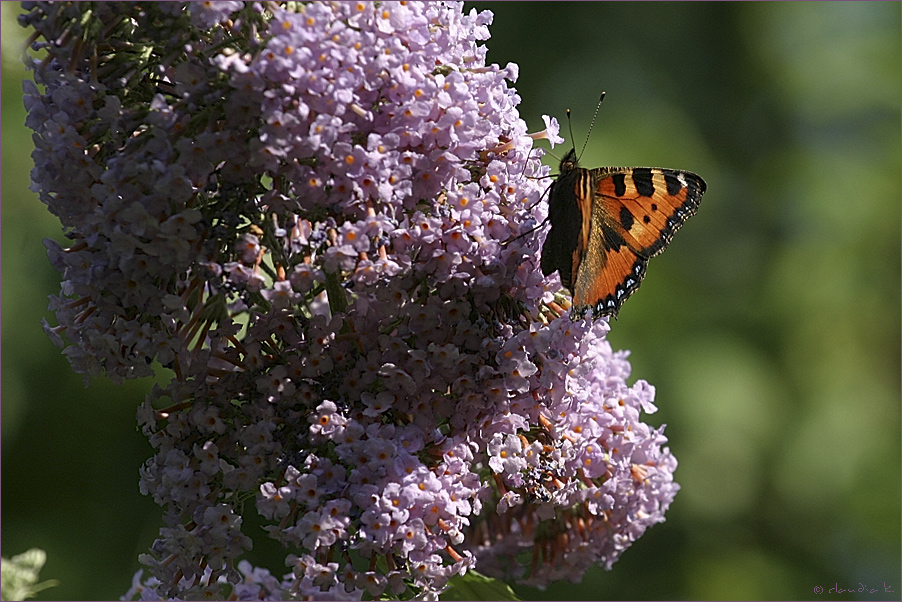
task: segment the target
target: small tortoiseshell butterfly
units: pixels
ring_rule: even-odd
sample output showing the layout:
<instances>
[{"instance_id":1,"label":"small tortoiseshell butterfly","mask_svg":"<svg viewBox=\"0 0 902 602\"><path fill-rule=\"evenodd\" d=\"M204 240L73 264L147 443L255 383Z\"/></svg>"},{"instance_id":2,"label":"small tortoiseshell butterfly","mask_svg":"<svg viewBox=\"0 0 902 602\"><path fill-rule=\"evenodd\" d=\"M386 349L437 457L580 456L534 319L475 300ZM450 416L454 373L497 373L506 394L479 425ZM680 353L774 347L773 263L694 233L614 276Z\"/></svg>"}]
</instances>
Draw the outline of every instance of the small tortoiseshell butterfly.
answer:
<instances>
[{"instance_id":1,"label":"small tortoiseshell butterfly","mask_svg":"<svg viewBox=\"0 0 902 602\"><path fill-rule=\"evenodd\" d=\"M541 268L546 277L558 270L562 284L572 292L573 315L581 316L591 307L594 319L604 315L616 316L622 304L639 286L644 276L649 259L663 251L676 231L690 217L696 213L707 185L702 178L691 172L661 168L609 167L586 169L579 166L574 148L560 162L560 173L551 187L549 195L549 216L551 227L542 249Z\"/></svg>"}]
</instances>

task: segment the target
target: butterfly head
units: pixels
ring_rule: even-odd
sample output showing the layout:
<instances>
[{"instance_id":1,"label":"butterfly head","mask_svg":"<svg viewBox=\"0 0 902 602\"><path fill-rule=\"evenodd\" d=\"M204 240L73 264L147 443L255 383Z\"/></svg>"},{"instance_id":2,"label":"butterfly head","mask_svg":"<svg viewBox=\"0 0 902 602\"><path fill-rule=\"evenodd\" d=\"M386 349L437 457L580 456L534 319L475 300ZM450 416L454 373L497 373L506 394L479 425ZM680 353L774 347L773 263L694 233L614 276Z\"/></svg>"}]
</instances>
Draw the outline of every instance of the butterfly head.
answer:
<instances>
[{"instance_id":1,"label":"butterfly head","mask_svg":"<svg viewBox=\"0 0 902 602\"><path fill-rule=\"evenodd\" d=\"M559 166L559 172L562 174L568 173L573 171L579 167L578 157L577 157L575 148L569 151L562 159Z\"/></svg>"}]
</instances>

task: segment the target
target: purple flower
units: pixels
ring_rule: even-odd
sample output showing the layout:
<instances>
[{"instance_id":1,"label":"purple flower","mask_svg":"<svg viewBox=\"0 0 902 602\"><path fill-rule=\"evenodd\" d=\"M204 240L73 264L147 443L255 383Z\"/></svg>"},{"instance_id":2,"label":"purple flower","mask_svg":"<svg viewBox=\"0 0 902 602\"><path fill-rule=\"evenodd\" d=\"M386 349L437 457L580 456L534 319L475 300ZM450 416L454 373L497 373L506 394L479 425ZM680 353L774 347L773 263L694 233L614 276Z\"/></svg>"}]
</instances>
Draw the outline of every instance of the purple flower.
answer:
<instances>
[{"instance_id":1,"label":"purple flower","mask_svg":"<svg viewBox=\"0 0 902 602\"><path fill-rule=\"evenodd\" d=\"M45 327L79 372L121 380L152 374L155 360L173 369L173 380L151 392L137 416L156 453L141 470L141 490L166 509L166 526L142 561L154 575L128 592L146 598L224 597L348 599L366 597L435 598L453 577L470 569L541 585L557 579L577 580L593 564L611 565L648 526L661 521L678 488L672 479L676 463L661 432L641 423L641 412L654 412L654 389L642 380L628 387L629 363L604 340L608 322L572 321L554 301L559 283L543 279L537 263L543 230L523 236L544 218L545 168L533 140L561 141L556 120L545 118L545 130L531 135L517 113L516 67L485 64L490 12L464 14L460 3L307 3L292 11L268 5L233 3L100 4L76 44L57 43L82 16L82 5L36 2L22 21L52 43L35 42L49 57L34 65L36 86L27 86L28 123L36 132L34 183L42 199L66 227L71 247L47 243L52 263L63 275L62 292L51 300L59 325ZM239 561L252 542L241 532L244 508L237 502L252 497L269 536L288 547L290 573L281 579ZM522 550L535 552L524 565Z\"/></svg>"}]
</instances>

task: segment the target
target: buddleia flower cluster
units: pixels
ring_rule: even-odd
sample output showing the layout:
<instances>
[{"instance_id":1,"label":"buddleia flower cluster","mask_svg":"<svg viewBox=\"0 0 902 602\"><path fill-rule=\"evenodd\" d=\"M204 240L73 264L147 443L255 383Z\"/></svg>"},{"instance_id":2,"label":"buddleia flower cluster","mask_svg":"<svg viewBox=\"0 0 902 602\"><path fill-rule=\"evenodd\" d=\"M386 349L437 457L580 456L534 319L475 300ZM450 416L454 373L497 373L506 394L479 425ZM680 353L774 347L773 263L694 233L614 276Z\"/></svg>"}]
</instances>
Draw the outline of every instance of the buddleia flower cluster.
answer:
<instances>
[{"instance_id":1,"label":"buddleia flower cluster","mask_svg":"<svg viewBox=\"0 0 902 602\"><path fill-rule=\"evenodd\" d=\"M27 2L22 24L35 29L32 65L36 84L26 83L27 124L35 131L33 187L64 227L69 246L46 242L51 261L63 276L61 293L50 300L58 325L44 327L79 373L118 381L163 373L171 380L154 388L138 411L138 422L155 450L140 472L140 488L164 509L165 525L142 560L150 576L137 575L127 597L147 599L195 598L435 599L453 576L472 571L539 586L561 579L578 580L590 566L610 566L651 525L661 521L678 488L663 431L644 424L639 414L654 412L654 388L641 380L629 386L626 353L611 351L606 320L571 320L558 278L543 279L539 265L549 173L535 140L561 142L554 119L532 135L517 112L516 67L485 63L490 12L465 12L461 3L361 2L330 3L85 3ZM261 533L244 530L248 513L259 513L267 535L285 546L285 567L254 567L243 557Z\"/></svg>"}]
</instances>

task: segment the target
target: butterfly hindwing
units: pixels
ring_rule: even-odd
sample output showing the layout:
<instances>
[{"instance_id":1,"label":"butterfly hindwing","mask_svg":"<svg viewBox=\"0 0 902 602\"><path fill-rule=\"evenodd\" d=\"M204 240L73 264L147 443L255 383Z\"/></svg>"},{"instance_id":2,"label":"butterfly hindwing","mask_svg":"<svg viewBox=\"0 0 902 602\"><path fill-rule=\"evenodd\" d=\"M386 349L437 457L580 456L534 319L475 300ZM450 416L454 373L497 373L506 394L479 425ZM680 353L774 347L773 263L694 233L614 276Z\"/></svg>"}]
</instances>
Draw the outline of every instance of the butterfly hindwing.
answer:
<instances>
[{"instance_id":1,"label":"butterfly hindwing","mask_svg":"<svg viewBox=\"0 0 902 602\"><path fill-rule=\"evenodd\" d=\"M591 307L595 316L608 315L615 315L624 301L638 286L644 276L648 259L638 254L627 244L622 235L622 231L611 223L601 204L596 203L593 214L593 226L589 246L577 273L572 291L575 313L579 315Z\"/></svg>"},{"instance_id":2,"label":"butterfly hindwing","mask_svg":"<svg viewBox=\"0 0 902 602\"><path fill-rule=\"evenodd\" d=\"M648 259L663 251L678 228L696 212L706 185L700 177L690 172L658 168L600 168L592 170L579 168L574 151L570 151L561 162L561 173L551 189L549 200L549 217L551 225L542 253L542 269L545 276L559 270L562 284L572 291L574 312L577 316L591 308L595 317L616 314L624 301L636 290L645 274Z\"/></svg>"}]
</instances>

